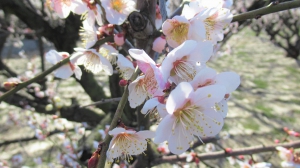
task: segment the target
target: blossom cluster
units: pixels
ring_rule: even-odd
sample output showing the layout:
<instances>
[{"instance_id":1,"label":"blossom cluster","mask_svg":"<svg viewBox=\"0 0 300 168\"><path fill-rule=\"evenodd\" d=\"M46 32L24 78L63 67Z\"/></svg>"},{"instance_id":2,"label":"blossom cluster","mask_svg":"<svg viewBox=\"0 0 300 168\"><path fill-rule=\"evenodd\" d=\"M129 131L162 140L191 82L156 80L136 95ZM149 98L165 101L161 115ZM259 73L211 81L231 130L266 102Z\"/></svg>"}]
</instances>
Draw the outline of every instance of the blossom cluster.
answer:
<instances>
[{"instance_id":1,"label":"blossom cluster","mask_svg":"<svg viewBox=\"0 0 300 168\"><path fill-rule=\"evenodd\" d=\"M110 76L113 72L113 65L116 65L123 79L129 80L134 72L135 66L132 60L133 57L142 74L128 85L129 94L128 98L129 104L133 109L143 104L141 114L154 114L159 123L155 133L150 131L142 131L138 132L126 129L126 127L117 127L108 133L113 137L107 152L108 161L112 162L114 158L122 157L129 161L133 159L131 155L141 154L146 148L148 142L144 139L154 138L154 142L158 144L167 141L170 152L180 154L188 150L195 137L200 138L214 136L220 132L228 111L227 104L231 94L240 84L240 76L233 72L225 72L219 73L206 65L214 53L214 49L218 42L222 41L224 34L223 29L231 22L232 18L229 8L233 2L226 0L195 0L184 6L182 14L166 20L161 25L161 16L157 7L156 12L156 28L162 27L162 36L157 38L153 44L153 50L162 53L163 61L159 64L143 50L131 48L128 52L132 58L125 57L118 52L118 47L124 44L124 33L115 34L114 43L106 43L98 47L94 47L97 41L114 34L114 25L122 25L131 12L135 11L135 0L101 0L101 6L94 1L80 0L50 0L49 5L60 17L65 18L71 12L78 14L83 14L83 26L81 34L84 48L74 48L75 52L71 55L69 63L56 70L55 76L64 79L70 77L73 73L79 80L82 73L78 65L83 65L89 72L98 73L103 71ZM64 58L69 57L69 53L52 50L45 55L48 61L54 65ZM105 17L110 24L103 25L102 18L104 13L101 9L105 10ZM95 26L96 22L99 27Z\"/></svg>"}]
</instances>

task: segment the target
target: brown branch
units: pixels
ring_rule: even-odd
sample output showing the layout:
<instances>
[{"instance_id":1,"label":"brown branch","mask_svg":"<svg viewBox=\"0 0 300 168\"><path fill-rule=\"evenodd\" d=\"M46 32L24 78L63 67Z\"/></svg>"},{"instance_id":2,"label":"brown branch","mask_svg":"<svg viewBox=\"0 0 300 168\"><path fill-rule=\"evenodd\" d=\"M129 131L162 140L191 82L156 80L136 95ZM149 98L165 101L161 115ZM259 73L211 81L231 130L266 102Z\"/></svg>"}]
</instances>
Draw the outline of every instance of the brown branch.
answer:
<instances>
[{"instance_id":1,"label":"brown branch","mask_svg":"<svg viewBox=\"0 0 300 168\"><path fill-rule=\"evenodd\" d=\"M237 149L233 149L232 152L228 153L225 153L225 151L218 151L216 152L199 154L197 155L200 160L210 160L215 159L228 157L233 156L244 155L248 155L265 152L269 152L276 151L276 147L279 146L281 146L287 148L300 148L300 140L299 140L297 141L296 141L288 143L284 143L273 145L267 145L269 146L262 145L251 147ZM152 163L152 166L158 165L164 163L175 163L180 161L182 162L186 162L186 156L182 156L175 155L171 156L164 156L160 158L155 159Z\"/></svg>"}]
</instances>

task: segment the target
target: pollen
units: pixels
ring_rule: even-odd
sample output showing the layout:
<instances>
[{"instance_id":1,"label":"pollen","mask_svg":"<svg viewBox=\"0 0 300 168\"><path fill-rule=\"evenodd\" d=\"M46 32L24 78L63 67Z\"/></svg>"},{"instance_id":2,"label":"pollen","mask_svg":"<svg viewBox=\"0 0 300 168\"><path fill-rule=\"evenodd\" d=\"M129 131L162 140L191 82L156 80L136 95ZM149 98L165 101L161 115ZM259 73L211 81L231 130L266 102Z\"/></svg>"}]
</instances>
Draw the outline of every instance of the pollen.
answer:
<instances>
[{"instance_id":1,"label":"pollen","mask_svg":"<svg viewBox=\"0 0 300 168\"><path fill-rule=\"evenodd\" d=\"M181 23L177 21L171 22L172 23L173 31L172 29L170 38L175 41L179 44L183 43L187 38L188 33L189 25L188 23Z\"/></svg>"},{"instance_id":2,"label":"pollen","mask_svg":"<svg viewBox=\"0 0 300 168\"><path fill-rule=\"evenodd\" d=\"M111 5L113 9L121 13L123 8L124 4L122 0L111 0Z\"/></svg>"},{"instance_id":3,"label":"pollen","mask_svg":"<svg viewBox=\"0 0 300 168\"><path fill-rule=\"evenodd\" d=\"M207 97L209 98L213 95L210 94L209 93Z\"/></svg>"}]
</instances>

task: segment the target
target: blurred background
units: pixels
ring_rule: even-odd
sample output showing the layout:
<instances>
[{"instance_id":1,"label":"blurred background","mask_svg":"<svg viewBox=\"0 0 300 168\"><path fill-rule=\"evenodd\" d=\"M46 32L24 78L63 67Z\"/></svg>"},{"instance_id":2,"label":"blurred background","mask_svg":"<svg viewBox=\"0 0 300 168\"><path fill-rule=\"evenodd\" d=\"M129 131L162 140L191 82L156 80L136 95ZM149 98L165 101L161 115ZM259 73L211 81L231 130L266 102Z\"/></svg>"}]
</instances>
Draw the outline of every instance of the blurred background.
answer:
<instances>
[{"instance_id":1,"label":"blurred background","mask_svg":"<svg viewBox=\"0 0 300 168\"><path fill-rule=\"evenodd\" d=\"M300 116L300 62L299 58L300 46L300 9L294 9L264 16L256 19L232 23L226 31L225 39L217 46L218 50L208 64L219 71L233 71L241 75L241 84L237 91L233 92L228 103L229 111L222 132L213 140L194 149L196 153L207 153L222 150L226 148L235 149L260 145L268 145L299 140L299 135L287 134L287 129L300 132L300 124L298 120ZM123 92L123 88L119 87L119 73L109 76L102 74L96 75L83 71L82 80L77 80L73 77L66 80L61 80L50 75L44 79L34 83L0 103L0 167L85 167L92 153L97 149L98 143L105 137L107 129L118 103L117 101L88 107L80 107L109 98L120 98ZM60 19L46 7L46 0L0 0L0 82L11 81L19 82L28 80L52 66L44 60L44 53L52 49L72 53L74 48L80 41L78 33L81 25L80 16L70 14L65 20ZM278 157L277 152L272 151L242 156L200 161L199 166L194 162L173 162L155 166L158 167L187 166L194 167L241 167L240 162L267 162L272 163L273 167L279 167L282 160ZM264 7L273 2L269 0L235 0L232 9L233 14L242 13ZM138 123L137 116L139 109L131 109L125 106L123 121L128 126L137 127ZM170 12L174 12L183 1L177 0L168 0L167 4ZM152 145L155 153L165 155L164 148ZM7 91L1 86L0 95ZM150 120L149 125L155 124L155 120Z\"/></svg>"}]
</instances>

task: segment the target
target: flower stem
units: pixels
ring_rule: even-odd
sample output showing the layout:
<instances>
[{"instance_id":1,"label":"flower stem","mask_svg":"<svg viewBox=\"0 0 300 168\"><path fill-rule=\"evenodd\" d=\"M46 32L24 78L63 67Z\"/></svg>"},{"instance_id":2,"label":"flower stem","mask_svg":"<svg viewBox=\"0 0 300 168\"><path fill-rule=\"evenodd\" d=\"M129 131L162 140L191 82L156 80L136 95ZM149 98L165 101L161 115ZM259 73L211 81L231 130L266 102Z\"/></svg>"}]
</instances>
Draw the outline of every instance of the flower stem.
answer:
<instances>
[{"instance_id":1,"label":"flower stem","mask_svg":"<svg viewBox=\"0 0 300 168\"><path fill-rule=\"evenodd\" d=\"M111 123L110 126L109 131L110 131L116 127L117 125L118 120L120 119L124 108L127 102L127 101L129 94L128 90L128 86L126 86L124 90L124 92L120 101ZM106 152L108 149L109 144L112 138L110 135L107 135L104 140L104 142L101 150L100 159L97 166L99 168L103 168L105 167L106 157ZM135 79L141 72L137 66L135 73L132 75L131 80Z\"/></svg>"},{"instance_id":2,"label":"flower stem","mask_svg":"<svg viewBox=\"0 0 300 168\"><path fill-rule=\"evenodd\" d=\"M294 8L300 7L300 0L293 0L295 1L291 1L277 4L278 5L271 5L255 10L240 14L234 16L232 22L240 21L249 19L258 18L264 15L277 12Z\"/></svg>"}]
</instances>

